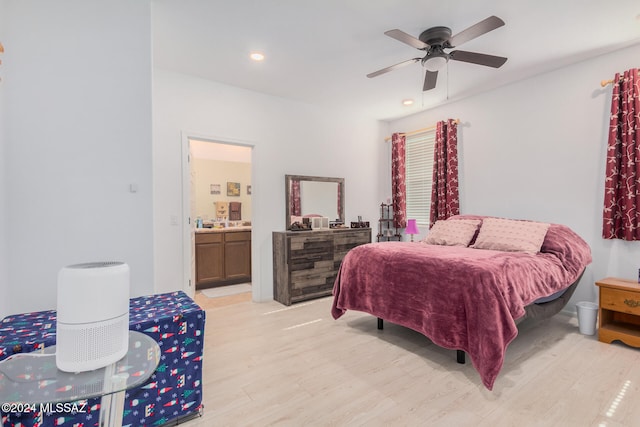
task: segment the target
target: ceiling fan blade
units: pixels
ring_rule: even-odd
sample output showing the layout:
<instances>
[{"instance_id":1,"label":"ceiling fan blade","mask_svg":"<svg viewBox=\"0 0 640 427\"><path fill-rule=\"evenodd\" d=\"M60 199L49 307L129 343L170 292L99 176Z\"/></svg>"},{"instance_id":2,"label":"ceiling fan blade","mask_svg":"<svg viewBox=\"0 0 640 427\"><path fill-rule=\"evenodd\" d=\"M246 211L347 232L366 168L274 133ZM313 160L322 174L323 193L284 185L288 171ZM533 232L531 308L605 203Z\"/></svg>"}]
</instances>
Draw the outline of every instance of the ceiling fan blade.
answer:
<instances>
[{"instance_id":1,"label":"ceiling fan blade","mask_svg":"<svg viewBox=\"0 0 640 427\"><path fill-rule=\"evenodd\" d=\"M495 16L491 16L449 38L448 43L449 47L453 47L458 46L464 43L502 26L505 25L503 20Z\"/></svg>"},{"instance_id":2,"label":"ceiling fan blade","mask_svg":"<svg viewBox=\"0 0 640 427\"><path fill-rule=\"evenodd\" d=\"M424 83L423 86L423 91L431 90L431 89L435 88L437 80L438 72L439 71L432 71L426 70Z\"/></svg>"},{"instance_id":3,"label":"ceiling fan blade","mask_svg":"<svg viewBox=\"0 0 640 427\"><path fill-rule=\"evenodd\" d=\"M466 51L453 51L449 53L449 59L464 62L472 63L480 65L487 66L495 68L499 68L506 62L508 58Z\"/></svg>"},{"instance_id":4,"label":"ceiling fan blade","mask_svg":"<svg viewBox=\"0 0 640 427\"><path fill-rule=\"evenodd\" d=\"M415 48L424 50L429 48L429 45L414 37L398 29L392 29L394 30L389 30L384 33L386 35L411 46Z\"/></svg>"},{"instance_id":5,"label":"ceiling fan blade","mask_svg":"<svg viewBox=\"0 0 640 427\"><path fill-rule=\"evenodd\" d=\"M414 58L382 69L368 74L367 75L366 77L371 78L381 75L391 71L419 61L422 59L420 58Z\"/></svg>"}]
</instances>

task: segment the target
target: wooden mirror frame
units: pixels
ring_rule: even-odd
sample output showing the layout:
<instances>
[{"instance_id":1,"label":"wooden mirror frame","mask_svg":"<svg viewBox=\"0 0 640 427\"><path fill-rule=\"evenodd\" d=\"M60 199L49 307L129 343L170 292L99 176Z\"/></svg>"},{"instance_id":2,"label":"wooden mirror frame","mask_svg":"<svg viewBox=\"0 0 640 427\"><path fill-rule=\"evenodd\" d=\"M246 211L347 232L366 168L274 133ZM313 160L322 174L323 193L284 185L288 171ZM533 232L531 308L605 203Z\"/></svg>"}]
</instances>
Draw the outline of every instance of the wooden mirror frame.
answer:
<instances>
[{"instance_id":1,"label":"wooden mirror frame","mask_svg":"<svg viewBox=\"0 0 640 427\"><path fill-rule=\"evenodd\" d=\"M286 198L285 196L286 210L286 230L290 230L291 226L290 197L291 197L290 190L292 181L297 181L330 182L338 183L340 187L340 221L345 222L345 182L344 178L320 177L315 176L293 175L285 175L285 190Z\"/></svg>"}]
</instances>

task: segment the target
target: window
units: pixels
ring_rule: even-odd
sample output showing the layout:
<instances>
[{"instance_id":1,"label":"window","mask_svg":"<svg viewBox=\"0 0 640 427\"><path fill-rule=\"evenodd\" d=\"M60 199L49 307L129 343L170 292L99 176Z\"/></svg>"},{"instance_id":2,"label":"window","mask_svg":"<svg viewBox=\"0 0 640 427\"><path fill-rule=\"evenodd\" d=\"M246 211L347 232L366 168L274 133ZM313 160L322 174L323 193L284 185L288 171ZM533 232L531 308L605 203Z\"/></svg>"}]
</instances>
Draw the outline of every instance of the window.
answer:
<instances>
[{"instance_id":1,"label":"window","mask_svg":"<svg viewBox=\"0 0 640 427\"><path fill-rule=\"evenodd\" d=\"M406 208L407 218L416 219L418 225L429 226L430 212L431 193L433 173L433 161L436 129L409 136L406 136L405 149L406 155L405 159L406 197Z\"/></svg>"}]
</instances>

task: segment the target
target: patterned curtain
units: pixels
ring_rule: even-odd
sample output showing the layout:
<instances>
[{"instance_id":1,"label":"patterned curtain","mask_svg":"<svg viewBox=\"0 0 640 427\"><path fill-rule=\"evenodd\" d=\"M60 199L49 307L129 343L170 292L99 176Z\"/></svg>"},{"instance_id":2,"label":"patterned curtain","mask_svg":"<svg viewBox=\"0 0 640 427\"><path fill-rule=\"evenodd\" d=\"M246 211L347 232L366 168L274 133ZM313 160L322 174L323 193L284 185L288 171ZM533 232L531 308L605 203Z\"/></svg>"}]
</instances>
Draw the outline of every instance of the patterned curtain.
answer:
<instances>
[{"instance_id":1,"label":"patterned curtain","mask_svg":"<svg viewBox=\"0 0 640 427\"><path fill-rule=\"evenodd\" d=\"M406 228L406 195L405 172L405 142L406 138L403 134L395 133L392 136L392 199L394 215L394 226L398 228Z\"/></svg>"},{"instance_id":2,"label":"patterned curtain","mask_svg":"<svg viewBox=\"0 0 640 427\"><path fill-rule=\"evenodd\" d=\"M447 122L441 121L437 123L436 136L436 143L434 151L434 161L430 215L430 227L434 225L436 221L446 219L451 216L459 214L458 166L457 143L457 123L453 120L448 118Z\"/></svg>"},{"instance_id":3,"label":"patterned curtain","mask_svg":"<svg viewBox=\"0 0 640 427\"><path fill-rule=\"evenodd\" d=\"M607 154L603 218L603 238L607 239L640 240L640 229L638 208L640 196L640 166L638 150L640 150L637 133L640 123L640 103L638 69L629 69L621 77L619 73L614 77Z\"/></svg>"},{"instance_id":4,"label":"patterned curtain","mask_svg":"<svg viewBox=\"0 0 640 427\"><path fill-rule=\"evenodd\" d=\"M290 215L297 216L301 216L301 209L300 186L300 180L291 180L291 187L290 204L291 202L290 211Z\"/></svg>"}]
</instances>

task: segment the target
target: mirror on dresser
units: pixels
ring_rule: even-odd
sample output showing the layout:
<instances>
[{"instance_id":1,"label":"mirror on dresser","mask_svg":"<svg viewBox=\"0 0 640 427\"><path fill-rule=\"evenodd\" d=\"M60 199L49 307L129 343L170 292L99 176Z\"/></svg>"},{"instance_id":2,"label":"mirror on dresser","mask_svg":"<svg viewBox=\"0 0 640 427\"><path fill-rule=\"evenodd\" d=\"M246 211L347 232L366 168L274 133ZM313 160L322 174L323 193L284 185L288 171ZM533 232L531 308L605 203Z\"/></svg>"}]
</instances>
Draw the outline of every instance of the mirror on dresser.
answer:
<instances>
[{"instance_id":1,"label":"mirror on dresser","mask_svg":"<svg viewBox=\"0 0 640 427\"><path fill-rule=\"evenodd\" d=\"M331 223L335 222L344 223L344 178L321 177L297 175L285 175L286 193L286 229L290 230L293 223L302 222L302 218L307 217L319 216L328 218Z\"/></svg>"}]
</instances>

